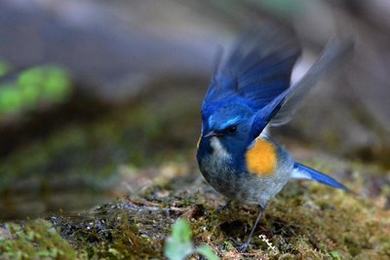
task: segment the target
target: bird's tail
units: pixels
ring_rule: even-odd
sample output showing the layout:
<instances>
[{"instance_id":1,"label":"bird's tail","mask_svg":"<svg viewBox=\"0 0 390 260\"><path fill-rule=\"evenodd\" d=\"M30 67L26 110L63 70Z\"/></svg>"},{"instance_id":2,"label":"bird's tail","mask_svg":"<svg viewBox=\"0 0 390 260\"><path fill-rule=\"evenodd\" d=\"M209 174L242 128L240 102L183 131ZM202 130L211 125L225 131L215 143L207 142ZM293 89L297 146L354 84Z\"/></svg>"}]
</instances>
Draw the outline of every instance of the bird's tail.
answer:
<instances>
[{"instance_id":1,"label":"bird's tail","mask_svg":"<svg viewBox=\"0 0 390 260\"><path fill-rule=\"evenodd\" d=\"M302 179L313 180L331 187L348 191L350 190L345 186L331 177L304 165L296 162L294 165L294 168L292 174L292 178L297 179Z\"/></svg>"}]
</instances>

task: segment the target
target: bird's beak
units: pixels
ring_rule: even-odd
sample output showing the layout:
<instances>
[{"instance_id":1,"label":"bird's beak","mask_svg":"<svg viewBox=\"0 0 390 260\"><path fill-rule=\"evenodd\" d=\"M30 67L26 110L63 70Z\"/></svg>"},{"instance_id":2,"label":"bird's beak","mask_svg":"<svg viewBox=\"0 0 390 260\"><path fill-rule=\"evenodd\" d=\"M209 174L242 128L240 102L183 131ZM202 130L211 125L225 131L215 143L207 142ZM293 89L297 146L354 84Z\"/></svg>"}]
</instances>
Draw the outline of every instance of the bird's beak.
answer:
<instances>
[{"instance_id":1,"label":"bird's beak","mask_svg":"<svg viewBox=\"0 0 390 260\"><path fill-rule=\"evenodd\" d=\"M213 131L211 131L209 132L202 137L206 137L204 138L210 137L219 136L219 134Z\"/></svg>"}]
</instances>

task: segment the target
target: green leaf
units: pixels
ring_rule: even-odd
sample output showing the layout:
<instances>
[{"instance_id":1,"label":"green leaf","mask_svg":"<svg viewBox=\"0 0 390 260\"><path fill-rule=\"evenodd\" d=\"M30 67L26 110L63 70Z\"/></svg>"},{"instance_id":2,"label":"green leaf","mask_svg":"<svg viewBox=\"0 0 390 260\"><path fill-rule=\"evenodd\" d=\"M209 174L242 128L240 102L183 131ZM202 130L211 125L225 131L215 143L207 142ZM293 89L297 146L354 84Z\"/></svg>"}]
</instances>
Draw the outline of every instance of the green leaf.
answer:
<instances>
[{"instance_id":1,"label":"green leaf","mask_svg":"<svg viewBox=\"0 0 390 260\"><path fill-rule=\"evenodd\" d=\"M201 254L205 257L210 260L218 260L219 258L213 251L209 246L205 245L195 248L194 247L191 240L191 235L192 237L190 226L186 220L182 219L178 219L172 227L172 232L171 236L167 240L165 246L164 253L166 257L170 260L182 260L186 258L186 257L195 253Z\"/></svg>"},{"instance_id":2,"label":"green leaf","mask_svg":"<svg viewBox=\"0 0 390 260\"><path fill-rule=\"evenodd\" d=\"M214 252L211 247L208 246L208 245L204 245L197 248L196 247L196 252L202 255L208 259L209 260L219 260L219 258Z\"/></svg>"},{"instance_id":3,"label":"green leaf","mask_svg":"<svg viewBox=\"0 0 390 260\"><path fill-rule=\"evenodd\" d=\"M192 236L190 227L188 223L183 219L178 219L173 226L172 233L172 238L177 241L184 242L191 242L191 236Z\"/></svg>"},{"instance_id":4,"label":"green leaf","mask_svg":"<svg viewBox=\"0 0 390 260\"><path fill-rule=\"evenodd\" d=\"M332 251L328 254L330 255L332 259L337 260L341 260L342 259L339 253L340 252L334 251Z\"/></svg>"},{"instance_id":5,"label":"green leaf","mask_svg":"<svg viewBox=\"0 0 390 260\"><path fill-rule=\"evenodd\" d=\"M191 240L191 230L189 224L183 219L178 219L174 224L172 228L172 232L171 236L167 239L164 251L165 256L170 260L181 260L193 253L193 246Z\"/></svg>"}]
</instances>

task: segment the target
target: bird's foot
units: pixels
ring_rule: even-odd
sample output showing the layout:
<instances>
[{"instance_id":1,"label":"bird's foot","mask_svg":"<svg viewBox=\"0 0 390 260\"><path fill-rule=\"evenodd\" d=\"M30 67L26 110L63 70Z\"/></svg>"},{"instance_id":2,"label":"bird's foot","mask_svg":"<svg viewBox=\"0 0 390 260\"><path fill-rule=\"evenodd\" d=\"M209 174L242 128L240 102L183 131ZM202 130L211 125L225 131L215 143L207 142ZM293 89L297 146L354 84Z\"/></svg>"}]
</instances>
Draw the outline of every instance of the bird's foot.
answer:
<instances>
[{"instance_id":1,"label":"bird's foot","mask_svg":"<svg viewBox=\"0 0 390 260\"><path fill-rule=\"evenodd\" d=\"M241 252L245 252L247 249L251 241L254 234L254 232L260 220L261 220L264 215L264 207L261 207L260 205L259 212L259 213L250 233L246 242L239 247L239 251Z\"/></svg>"},{"instance_id":2,"label":"bird's foot","mask_svg":"<svg viewBox=\"0 0 390 260\"><path fill-rule=\"evenodd\" d=\"M238 251L242 253L246 252L247 248L248 248L249 244L250 243L247 242L243 243L240 247L239 245Z\"/></svg>"}]
</instances>

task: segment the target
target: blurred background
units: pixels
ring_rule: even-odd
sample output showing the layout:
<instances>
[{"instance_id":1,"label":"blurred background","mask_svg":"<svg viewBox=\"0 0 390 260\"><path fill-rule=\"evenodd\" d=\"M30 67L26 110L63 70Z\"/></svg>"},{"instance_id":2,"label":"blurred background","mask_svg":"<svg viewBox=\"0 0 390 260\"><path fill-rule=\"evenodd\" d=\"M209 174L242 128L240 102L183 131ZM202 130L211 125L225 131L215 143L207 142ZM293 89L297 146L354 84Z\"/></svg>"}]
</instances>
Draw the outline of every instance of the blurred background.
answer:
<instances>
[{"instance_id":1,"label":"blurred background","mask_svg":"<svg viewBox=\"0 0 390 260\"><path fill-rule=\"evenodd\" d=\"M314 150L374 165L382 169L383 176L374 183L377 190L389 185L390 153L390 2L386 0L359 1L355 0L169 0L160 1L152 0L0 0L0 221L30 217L46 216L55 212L76 212L113 199L148 184L147 176L169 175L173 172L188 171L177 166L183 163L196 170L194 154L200 126L200 103L209 81L219 46L229 46L241 30L270 19L296 31L304 49L304 54L294 70L293 81L302 76L331 37L352 37L355 42L354 53L330 72L310 94L299 114L289 125L274 131L284 143L295 151Z\"/></svg>"}]
</instances>

